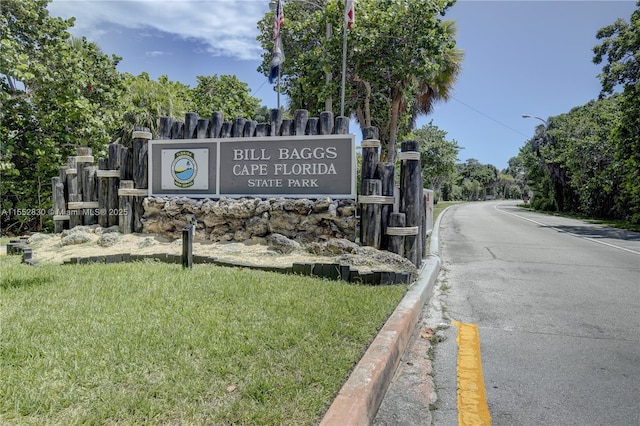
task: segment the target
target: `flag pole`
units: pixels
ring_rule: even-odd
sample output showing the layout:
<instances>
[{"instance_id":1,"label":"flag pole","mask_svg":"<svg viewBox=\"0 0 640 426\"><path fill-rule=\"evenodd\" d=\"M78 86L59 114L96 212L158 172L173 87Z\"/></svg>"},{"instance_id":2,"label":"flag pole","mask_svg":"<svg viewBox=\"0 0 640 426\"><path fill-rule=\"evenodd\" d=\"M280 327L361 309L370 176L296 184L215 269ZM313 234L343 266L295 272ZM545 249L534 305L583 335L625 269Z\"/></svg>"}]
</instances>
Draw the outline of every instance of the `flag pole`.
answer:
<instances>
[{"instance_id":1,"label":"flag pole","mask_svg":"<svg viewBox=\"0 0 640 426\"><path fill-rule=\"evenodd\" d=\"M347 31L355 21L355 13L354 4L355 0L345 0L344 22L343 41L342 69L341 84L341 106L340 115L344 117L345 103L346 70L347 54Z\"/></svg>"},{"instance_id":2,"label":"flag pole","mask_svg":"<svg viewBox=\"0 0 640 426\"><path fill-rule=\"evenodd\" d=\"M343 46L342 67L341 90L341 104L340 115L344 117L345 101L345 96L346 74L347 47L347 23L345 19L345 22L343 36Z\"/></svg>"}]
</instances>

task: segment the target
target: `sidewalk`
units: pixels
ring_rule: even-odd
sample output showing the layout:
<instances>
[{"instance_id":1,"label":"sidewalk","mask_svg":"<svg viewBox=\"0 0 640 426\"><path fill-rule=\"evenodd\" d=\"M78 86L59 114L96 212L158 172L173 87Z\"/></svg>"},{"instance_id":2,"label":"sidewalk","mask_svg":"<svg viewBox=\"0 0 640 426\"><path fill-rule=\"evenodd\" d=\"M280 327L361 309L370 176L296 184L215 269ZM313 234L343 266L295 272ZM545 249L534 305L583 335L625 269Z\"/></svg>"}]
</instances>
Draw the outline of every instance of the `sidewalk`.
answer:
<instances>
[{"instance_id":1,"label":"sidewalk","mask_svg":"<svg viewBox=\"0 0 640 426\"><path fill-rule=\"evenodd\" d=\"M431 294L440 269L439 246L439 224L444 212L438 216L430 240L430 254L424 261L417 280L410 288L405 296L376 337L340 391L325 415L320 424L324 426L389 425L401 425L429 424L430 420L423 416L428 415L428 410L419 409L417 413L402 408L407 398L402 394L392 404L392 408L385 407L385 412L391 413L385 418L381 415L376 420L376 415L391 384L404 354L410 355L414 351L427 351L425 344L429 344L428 340L421 337L423 325L418 323L426 303ZM400 369L411 372L414 378L426 377L422 374L429 374L430 365L408 365L404 363ZM415 423L415 416L419 416L419 423ZM426 387L423 391L431 392ZM406 380L411 380L404 375Z\"/></svg>"}]
</instances>

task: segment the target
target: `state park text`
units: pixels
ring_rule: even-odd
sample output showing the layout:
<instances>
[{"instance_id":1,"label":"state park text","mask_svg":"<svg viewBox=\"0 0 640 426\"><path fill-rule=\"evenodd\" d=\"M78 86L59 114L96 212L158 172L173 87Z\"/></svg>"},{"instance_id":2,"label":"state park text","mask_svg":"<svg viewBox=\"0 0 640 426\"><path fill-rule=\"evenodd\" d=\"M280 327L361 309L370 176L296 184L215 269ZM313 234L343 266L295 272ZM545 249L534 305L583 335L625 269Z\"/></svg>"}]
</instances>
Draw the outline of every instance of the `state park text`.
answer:
<instances>
[{"instance_id":1,"label":"state park text","mask_svg":"<svg viewBox=\"0 0 640 426\"><path fill-rule=\"evenodd\" d=\"M323 197L356 199L356 172L355 139L353 135L319 135L300 137L237 138L209 140L196 139L184 140L153 140L149 142L149 177L151 184L151 196L183 196L197 198L241 197L246 196L266 198L270 197L315 198Z\"/></svg>"}]
</instances>

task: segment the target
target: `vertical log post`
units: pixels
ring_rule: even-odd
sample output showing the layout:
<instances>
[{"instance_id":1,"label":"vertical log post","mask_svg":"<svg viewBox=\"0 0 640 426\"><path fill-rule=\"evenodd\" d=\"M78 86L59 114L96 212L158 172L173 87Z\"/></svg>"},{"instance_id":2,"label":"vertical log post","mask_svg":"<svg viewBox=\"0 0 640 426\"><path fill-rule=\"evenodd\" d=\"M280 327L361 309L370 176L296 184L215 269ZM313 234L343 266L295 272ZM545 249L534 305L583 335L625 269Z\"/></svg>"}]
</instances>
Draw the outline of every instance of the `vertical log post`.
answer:
<instances>
[{"instance_id":1,"label":"vertical log post","mask_svg":"<svg viewBox=\"0 0 640 426\"><path fill-rule=\"evenodd\" d=\"M307 122L306 134L309 135L318 135L319 133L319 118L317 117L310 117Z\"/></svg>"},{"instance_id":2,"label":"vertical log post","mask_svg":"<svg viewBox=\"0 0 640 426\"><path fill-rule=\"evenodd\" d=\"M65 222L69 220L69 216L66 214L65 209L64 186L62 178L60 176L52 178L53 209L54 231L57 234L62 232L64 228Z\"/></svg>"},{"instance_id":3,"label":"vertical log post","mask_svg":"<svg viewBox=\"0 0 640 426\"><path fill-rule=\"evenodd\" d=\"M269 136L280 136L280 129L282 121L283 115L282 110L277 108L271 110L270 119L270 123L271 127Z\"/></svg>"},{"instance_id":4,"label":"vertical log post","mask_svg":"<svg viewBox=\"0 0 640 426\"><path fill-rule=\"evenodd\" d=\"M122 146L113 142L108 148L108 160L107 167L110 172L110 176L108 177L107 210L107 227L117 226L119 221L118 214L119 203L118 196L118 190L121 170L122 150Z\"/></svg>"},{"instance_id":5,"label":"vertical log post","mask_svg":"<svg viewBox=\"0 0 640 426\"><path fill-rule=\"evenodd\" d=\"M320 114L319 125L319 135L329 135L333 133L334 123L334 118L333 113L329 111L325 111Z\"/></svg>"},{"instance_id":6,"label":"vertical log post","mask_svg":"<svg viewBox=\"0 0 640 426\"><path fill-rule=\"evenodd\" d=\"M295 111L294 118L294 134L298 136L305 135L309 118L308 116L309 114L307 110L303 109L299 109Z\"/></svg>"},{"instance_id":7,"label":"vertical log post","mask_svg":"<svg viewBox=\"0 0 640 426\"><path fill-rule=\"evenodd\" d=\"M405 237L404 237L406 222L406 215L403 213L391 213L389 221L389 226L387 229L387 235L389 236L388 245L388 251L392 252L404 257L404 243Z\"/></svg>"},{"instance_id":8,"label":"vertical log post","mask_svg":"<svg viewBox=\"0 0 640 426\"><path fill-rule=\"evenodd\" d=\"M380 142L378 139L378 129L375 127L366 127L362 129L363 139L361 143L362 151L361 177L360 186L360 193L364 195L364 181L368 179L373 179L375 176L376 165L378 161ZM367 219L363 215L361 211L359 215L361 218L360 231L360 242L363 243L364 228L369 225L365 223ZM362 210L361 205L358 210Z\"/></svg>"},{"instance_id":9,"label":"vertical log post","mask_svg":"<svg viewBox=\"0 0 640 426\"><path fill-rule=\"evenodd\" d=\"M386 232L389 225L389 220L390 216L393 211L394 195L394 165L390 163L377 163L376 168L375 177L381 180L381 189L382 201L380 218L381 228L381 240L380 247L383 251L388 249L388 237Z\"/></svg>"},{"instance_id":10,"label":"vertical log post","mask_svg":"<svg viewBox=\"0 0 640 426\"><path fill-rule=\"evenodd\" d=\"M185 118L183 136L182 138L187 139L191 139L195 138L196 131L198 122L198 113L186 113Z\"/></svg>"},{"instance_id":11,"label":"vertical log post","mask_svg":"<svg viewBox=\"0 0 640 426\"><path fill-rule=\"evenodd\" d=\"M337 134L348 134L349 132L349 118L344 116L338 116L335 120L335 124L334 133Z\"/></svg>"},{"instance_id":12,"label":"vertical log post","mask_svg":"<svg viewBox=\"0 0 640 426\"><path fill-rule=\"evenodd\" d=\"M98 224L104 228L108 227L108 214L109 210L108 206L109 196L109 178L107 173L108 165L108 160L104 158L99 158L98 163L97 177L98 181Z\"/></svg>"},{"instance_id":13,"label":"vertical log post","mask_svg":"<svg viewBox=\"0 0 640 426\"><path fill-rule=\"evenodd\" d=\"M198 119L196 133L195 138L198 139L202 139L207 138L207 134L209 130L209 120L207 119Z\"/></svg>"},{"instance_id":14,"label":"vertical log post","mask_svg":"<svg viewBox=\"0 0 640 426\"><path fill-rule=\"evenodd\" d=\"M171 139L171 132L173 125L173 118L164 116L160 118L159 124L158 135L158 139L164 140Z\"/></svg>"},{"instance_id":15,"label":"vertical log post","mask_svg":"<svg viewBox=\"0 0 640 426\"><path fill-rule=\"evenodd\" d=\"M120 188L118 192L119 196L119 232L123 234L128 234L132 232L133 228L133 197L130 192L134 187L134 182L131 180L120 180Z\"/></svg>"},{"instance_id":16,"label":"vertical log post","mask_svg":"<svg viewBox=\"0 0 640 426\"><path fill-rule=\"evenodd\" d=\"M382 182L378 179L366 179L363 183L361 200L362 206L362 228L361 232L363 245L373 247L377 249L380 248L381 236L381 224L380 220L381 210L381 203L375 198L381 196L382 186Z\"/></svg>"},{"instance_id":17,"label":"vertical log post","mask_svg":"<svg viewBox=\"0 0 640 426\"><path fill-rule=\"evenodd\" d=\"M290 119L283 119L281 124L281 128L280 135L283 136L290 136L294 135L295 131L294 128L294 120Z\"/></svg>"},{"instance_id":18,"label":"vertical log post","mask_svg":"<svg viewBox=\"0 0 640 426\"><path fill-rule=\"evenodd\" d=\"M148 128L141 128L133 132L132 139L133 161L133 174L134 188L138 190L134 192L133 207L133 232L139 233L143 230L142 219L144 212L143 202L148 193L148 141L152 138L152 134L150 133ZM193 126L191 131L195 132L197 120L197 115L191 117L187 113L189 126Z\"/></svg>"},{"instance_id":19,"label":"vertical log post","mask_svg":"<svg viewBox=\"0 0 640 426\"><path fill-rule=\"evenodd\" d=\"M401 163L400 185L401 189L400 200L400 211L406 213L406 226L415 229L415 235L407 235L405 238L405 257L418 267L420 266L422 258L422 247L421 236L419 232L421 221L421 201L423 192L422 185L422 176L420 166L420 155L417 141L406 141L401 143L401 152L399 156Z\"/></svg>"},{"instance_id":20,"label":"vertical log post","mask_svg":"<svg viewBox=\"0 0 640 426\"><path fill-rule=\"evenodd\" d=\"M224 116L222 112L217 111L212 113L211 119L210 138L220 138L223 122L224 124Z\"/></svg>"},{"instance_id":21,"label":"vertical log post","mask_svg":"<svg viewBox=\"0 0 640 426\"><path fill-rule=\"evenodd\" d=\"M230 138L232 135L232 127L233 127L232 123L228 122L223 122L222 127L220 135L221 138Z\"/></svg>"},{"instance_id":22,"label":"vertical log post","mask_svg":"<svg viewBox=\"0 0 640 426\"><path fill-rule=\"evenodd\" d=\"M245 118L238 117L234 119L234 120L231 133L231 137L238 138L243 136L244 129L246 122Z\"/></svg>"},{"instance_id":23,"label":"vertical log post","mask_svg":"<svg viewBox=\"0 0 640 426\"><path fill-rule=\"evenodd\" d=\"M255 137L264 137L268 136L270 132L269 125L265 123L260 123L256 125L255 133Z\"/></svg>"},{"instance_id":24,"label":"vertical log post","mask_svg":"<svg viewBox=\"0 0 640 426\"><path fill-rule=\"evenodd\" d=\"M193 238L195 227L193 224L188 224L183 227L182 232L182 255L181 259L183 268L191 268L193 261Z\"/></svg>"},{"instance_id":25,"label":"vertical log post","mask_svg":"<svg viewBox=\"0 0 640 426\"><path fill-rule=\"evenodd\" d=\"M253 120L247 120L245 124L243 131L243 137L253 137L256 131L257 122Z\"/></svg>"}]
</instances>

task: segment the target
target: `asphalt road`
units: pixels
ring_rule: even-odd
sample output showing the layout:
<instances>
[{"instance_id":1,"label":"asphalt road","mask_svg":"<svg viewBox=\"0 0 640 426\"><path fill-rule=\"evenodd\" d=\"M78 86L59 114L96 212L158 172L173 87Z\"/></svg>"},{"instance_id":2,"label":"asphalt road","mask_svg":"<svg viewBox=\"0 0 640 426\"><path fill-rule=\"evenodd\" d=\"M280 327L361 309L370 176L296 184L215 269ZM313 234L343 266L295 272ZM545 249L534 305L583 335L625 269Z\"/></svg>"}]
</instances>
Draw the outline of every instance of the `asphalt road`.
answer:
<instances>
[{"instance_id":1,"label":"asphalt road","mask_svg":"<svg viewBox=\"0 0 640 426\"><path fill-rule=\"evenodd\" d=\"M640 234L606 228L581 221L538 214L517 208L514 202L463 203L448 210L442 220L440 231L442 268L439 280L445 290L440 297L446 322L456 321L478 325L486 396L493 425L640 425ZM443 331L445 340L436 346L433 365L438 407L431 412L434 425L458 425L456 394L457 327L450 327Z\"/></svg>"}]
</instances>

